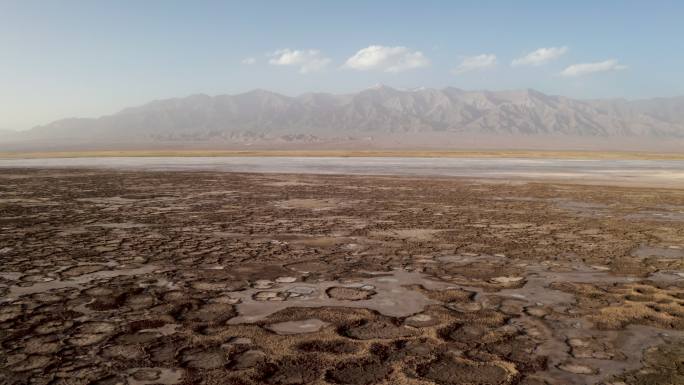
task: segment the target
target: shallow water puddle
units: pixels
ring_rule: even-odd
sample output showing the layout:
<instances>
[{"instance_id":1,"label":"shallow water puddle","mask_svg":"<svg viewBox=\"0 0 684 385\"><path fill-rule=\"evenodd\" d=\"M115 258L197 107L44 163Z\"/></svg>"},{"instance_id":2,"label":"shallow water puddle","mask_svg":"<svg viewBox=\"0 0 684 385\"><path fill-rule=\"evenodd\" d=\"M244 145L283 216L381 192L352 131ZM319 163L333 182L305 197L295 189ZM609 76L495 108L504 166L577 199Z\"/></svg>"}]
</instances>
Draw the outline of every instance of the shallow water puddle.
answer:
<instances>
[{"instance_id":1,"label":"shallow water puddle","mask_svg":"<svg viewBox=\"0 0 684 385\"><path fill-rule=\"evenodd\" d=\"M313 333L318 331L329 324L318 319L306 319L304 320L294 321L290 321L272 324L266 327L270 330L278 334L283 335L300 334L309 333Z\"/></svg>"},{"instance_id":2,"label":"shallow water puddle","mask_svg":"<svg viewBox=\"0 0 684 385\"><path fill-rule=\"evenodd\" d=\"M602 283L627 283L639 281L637 278L621 276L615 276L605 271L595 269L588 267L580 267L573 271L563 272L554 272L538 267L528 267L528 273L525 278L526 282L524 286L520 288L508 289L503 289L495 293L494 295L523 299L533 303L540 303L546 305L550 305L562 303L568 304L575 302L575 295L552 289L548 287L551 283L558 282L591 283L599 284ZM482 294L478 294L475 299L477 299Z\"/></svg>"},{"instance_id":3,"label":"shallow water puddle","mask_svg":"<svg viewBox=\"0 0 684 385\"><path fill-rule=\"evenodd\" d=\"M399 229L379 231L373 231L369 234L372 236L386 237L402 239L406 239L416 241L428 241L433 239L437 233L441 232L444 230L432 229L417 229Z\"/></svg>"},{"instance_id":4,"label":"shallow water puddle","mask_svg":"<svg viewBox=\"0 0 684 385\"><path fill-rule=\"evenodd\" d=\"M254 299L254 295L265 290L253 289L230 293L230 295L241 300L240 304L236 305L239 315L228 321L229 324L250 323L261 320L278 311L292 307L341 307L364 308L377 311L385 315L395 317L404 317L421 312L427 305L439 303L428 298L419 292L403 287L409 285L421 285L430 290L451 288L455 285L433 280L421 273L402 270L395 270L388 273L379 273L383 276L361 279L353 283L343 283L336 281L328 281L317 283L305 283L299 282L284 284L279 284L266 291L274 293L271 297L275 297L278 292L289 292L304 293L297 297L281 301L261 301ZM352 301L332 298L325 293L331 287L364 288L372 288L376 293L368 299Z\"/></svg>"},{"instance_id":5,"label":"shallow water puddle","mask_svg":"<svg viewBox=\"0 0 684 385\"><path fill-rule=\"evenodd\" d=\"M536 374L552 383L561 383L574 385L598 383L605 379L618 374L641 367L643 353L646 349L664 343L669 336L684 338L684 332L673 330L666 330L640 325L629 325L623 330L597 330L591 326L591 322L584 318L563 317L564 321L556 321L549 325L536 318L526 315L522 315L512 322L526 329L536 329L546 336L536 350L536 354L549 357L549 369ZM599 284L626 283L640 281L634 277L616 276L602 270L584 266L576 267L574 271L560 272L549 271L542 267L529 266L526 278L527 282L522 288L504 289L494 293L484 294L480 291L474 299L481 300L487 295L509 297L526 301L530 305L549 305L570 304L576 302L576 297L572 294L549 288L550 284L556 282L566 282ZM590 340L594 338L612 343L615 351L624 354L624 358L576 358L571 353L571 347L567 344L571 339ZM657 275L652 275L647 279L656 279Z\"/></svg>"},{"instance_id":6,"label":"shallow water puddle","mask_svg":"<svg viewBox=\"0 0 684 385\"><path fill-rule=\"evenodd\" d=\"M23 273L17 272L0 272L0 278L7 279L5 280L15 281L20 279L23 275Z\"/></svg>"},{"instance_id":7,"label":"shallow water puddle","mask_svg":"<svg viewBox=\"0 0 684 385\"><path fill-rule=\"evenodd\" d=\"M599 330L587 328L559 327L547 330L553 334L537 347L536 353L548 357L549 361L547 370L535 374L551 383L561 383L571 385L580 385L601 383L612 376L640 368L644 352L650 348L664 343L671 337L680 338L684 337L684 332L675 330L664 330L653 327L640 325L629 325L623 330ZM581 340L591 340L592 338L612 343L614 352L623 354L623 357L603 358L580 358L572 356L570 347L566 342L574 339ZM572 372L573 367L577 369L589 369L590 373ZM521 321L530 318L526 316L522 316Z\"/></svg>"},{"instance_id":8,"label":"shallow water puddle","mask_svg":"<svg viewBox=\"0 0 684 385\"><path fill-rule=\"evenodd\" d=\"M646 258L647 257L656 257L675 258L684 257L684 249L679 246L669 247L656 247L643 245L632 251L632 255L636 257Z\"/></svg>"},{"instance_id":9,"label":"shallow water puddle","mask_svg":"<svg viewBox=\"0 0 684 385\"><path fill-rule=\"evenodd\" d=\"M625 219L633 219L640 220L644 219L648 220L665 221L670 221L679 222L684 221L684 212L680 211L679 212L669 211L641 211L636 213L627 215L626 214Z\"/></svg>"},{"instance_id":10,"label":"shallow water puddle","mask_svg":"<svg viewBox=\"0 0 684 385\"><path fill-rule=\"evenodd\" d=\"M103 228L120 229L128 229L141 228L148 227L148 225L139 223L125 222L119 223L95 223L85 226L86 228L99 227Z\"/></svg>"},{"instance_id":11,"label":"shallow water puddle","mask_svg":"<svg viewBox=\"0 0 684 385\"><path fill-rule=\"evenodd\" d=\"M149 385L156 384L171 385L180 383L184 375L184 370L179 368L171 368L154 367L150 368L134 368L127 371L128 375L127 382L128 385Z\"/></svg>"},{"instance_id":12,"label":"shallow water puddle","mask_svg":"<svg viewBox=\"0 0 684 385\"><path fill-rule=\"evenodd\" d=\"M47 282L39 282L29 286L20 286L14 285L9 288L9 292L6 297L0 300L0 302L15 299L21 296L44 292L56 289L69 288L79 288L91 281L99 279L113 278L119 276L127 276L148 274L159 270L159 267L155 265L145 265L141 267L130 269L104 270L78 276L63 280L55 280Z\"/></svg>"},{"instance_id":13,"label":"shallow water puddle","mask_svg":"<svg viewBox=\"0 0 684 385\"><path fill-rule=\"evenodd\" d=\"M312 199L292 199L276 202L275 206L284 209L300 209L323 210L329 210L337 208L340 206L347 206L354 202L345 201L336 198L316 199L310 198Z\"/></svg>"}]
</instances>

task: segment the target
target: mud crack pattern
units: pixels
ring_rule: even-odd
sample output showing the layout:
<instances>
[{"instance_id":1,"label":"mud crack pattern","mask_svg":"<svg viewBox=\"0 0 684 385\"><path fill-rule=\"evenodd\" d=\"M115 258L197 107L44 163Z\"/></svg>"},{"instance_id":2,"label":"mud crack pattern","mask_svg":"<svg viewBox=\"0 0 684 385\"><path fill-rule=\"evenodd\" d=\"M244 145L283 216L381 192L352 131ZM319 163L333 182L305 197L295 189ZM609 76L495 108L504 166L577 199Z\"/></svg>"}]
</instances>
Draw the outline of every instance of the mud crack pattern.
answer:
<instances>
[{"instance_id":1,"label":"mud crack pattern","mask_svg":"<svg viewBox=\"0 0 684 385\"><path fill-rule=\"evenodd\" d=\"M7 384L499 384L684 384L684 221L684 190L495 182L432 178L244 174L209 172L138 172L79 170L16 170L0 171L0 383Z\"/></svg>"}]
</instances>

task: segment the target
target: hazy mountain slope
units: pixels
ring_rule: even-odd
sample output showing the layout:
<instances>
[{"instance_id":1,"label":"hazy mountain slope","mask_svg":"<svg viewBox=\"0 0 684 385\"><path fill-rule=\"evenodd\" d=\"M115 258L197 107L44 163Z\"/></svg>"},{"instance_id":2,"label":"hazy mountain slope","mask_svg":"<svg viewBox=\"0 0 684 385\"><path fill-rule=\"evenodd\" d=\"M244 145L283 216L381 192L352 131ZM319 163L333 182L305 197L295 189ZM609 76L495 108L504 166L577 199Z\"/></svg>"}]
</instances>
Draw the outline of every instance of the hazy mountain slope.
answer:
<instances>
[{"instance_id":1,"label":"hazy mountain slope","mask_svg":"<svg viewBox=\"0 0 684 385\"><path fill-rule=\"evenodd\" d=\"M0 129L0 142L4 141L8 141L11 140L15 137L17 133L16 131Z\"/></svg>"},{"instance_id":2,"label":"hazy mountain slope","mask_svg":"<svg viewBox=\"0 0 684 385\"><path fill-rule=\"evenodd\" d=\"M663 122L681 126L684 121L684 97L675 97L671 98L656 98L643 100L629 101L623 99L601 100L596 100L591 102L604 112L620 115L625 119L630 120L648 119L655 123L659 122Z\"/></svg>"},{"instance_id":3,"label":"hazy mountain slope","mask_svg":"<svg viewBox=\"0 0 684 385\"><path fill-rule=\"evenodd\" d=\"M534 135L684 137L684 97L635 101L615 100L577 100L559 96L551 96L532 90L494 92L484 91L466 91L454 88L405 91L382 86L347 95L313 93L290 97L263 90L256 90L242 94L212 96L200 95L156 101L96 119L66 119L35 128L27 136L33 138L62 138L112 140L135 138L150 140L203 140L212 139L235 140L299 135L304 138L407 133L450 133Z\"/></svg>"}]
</instances>

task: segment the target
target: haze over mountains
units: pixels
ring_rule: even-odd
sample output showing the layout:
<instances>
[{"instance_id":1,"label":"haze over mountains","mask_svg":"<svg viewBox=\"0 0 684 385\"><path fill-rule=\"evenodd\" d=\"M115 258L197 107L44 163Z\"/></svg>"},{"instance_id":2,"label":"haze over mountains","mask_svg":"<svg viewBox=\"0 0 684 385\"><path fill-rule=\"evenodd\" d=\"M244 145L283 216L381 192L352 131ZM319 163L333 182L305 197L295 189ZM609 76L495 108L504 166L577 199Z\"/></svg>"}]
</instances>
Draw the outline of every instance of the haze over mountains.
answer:
<instances>
[{"instance_id":1,"label":"haze over mountains","mask_svg":"<svg viewBox=\"0 0 684 385\"><path fill-rule=\"evenodd\" d=\"M338 143L365 142L380 147L388 143L408 147L416 143L413 138L435 138L424 142L435 147L464 138L486 137L495 138L566 138L569 144L572 140L612 142L614 138L639 142L643 140L681 140L684 136L684 97L629 101L621 99L601 100L581 100L549 95L531 89L510 91L466 91L456 88L401 90L379 85L354 94L336 95L324 93L312 93L291 97L264 90L256 90L241 94L213 96L199 95L156 101L111 115L93 119L79 118L64 119L15 135L3 135L15 142L34 143L97 145L135 143L139 145L205 143L217 145L302 144L325 143L330 146Z\"/></svg>"}]
</instances>

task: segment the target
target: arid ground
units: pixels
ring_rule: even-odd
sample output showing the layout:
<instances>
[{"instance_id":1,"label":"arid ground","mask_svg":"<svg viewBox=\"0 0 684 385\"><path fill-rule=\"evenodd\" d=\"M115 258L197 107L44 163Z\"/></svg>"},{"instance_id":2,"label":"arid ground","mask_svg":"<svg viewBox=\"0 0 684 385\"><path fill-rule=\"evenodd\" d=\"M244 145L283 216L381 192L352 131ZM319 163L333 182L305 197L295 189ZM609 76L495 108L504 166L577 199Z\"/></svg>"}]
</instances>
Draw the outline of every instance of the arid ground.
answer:
<instances>
[{"instance_id":1,"label":"arid ground","mask_svg":"<svg viewBox=\"0 0 684 385\"><path fill-rule=\"evenodd\" d=\"M0 384L437 384L441 385L542 384L684 384L684 189L595 186L565 183L488 181L471 179L324 175L248 174L221 172L5 169L0 170Z\"/></svg>"}]
</instances>

